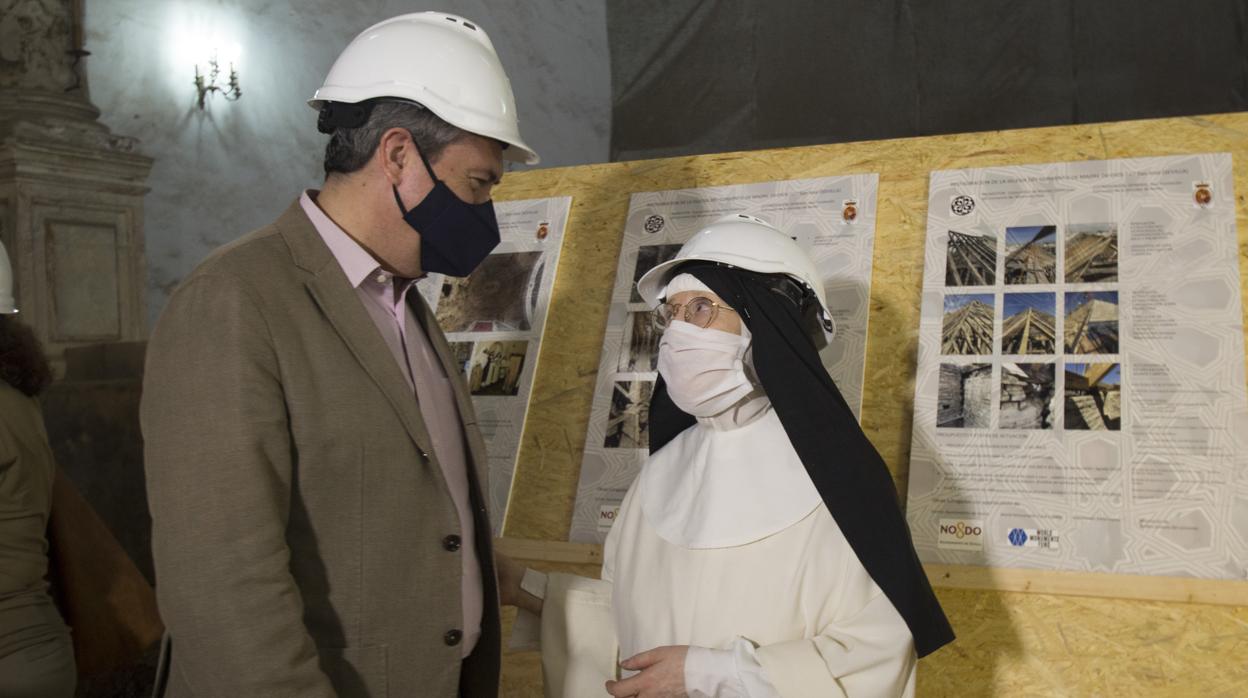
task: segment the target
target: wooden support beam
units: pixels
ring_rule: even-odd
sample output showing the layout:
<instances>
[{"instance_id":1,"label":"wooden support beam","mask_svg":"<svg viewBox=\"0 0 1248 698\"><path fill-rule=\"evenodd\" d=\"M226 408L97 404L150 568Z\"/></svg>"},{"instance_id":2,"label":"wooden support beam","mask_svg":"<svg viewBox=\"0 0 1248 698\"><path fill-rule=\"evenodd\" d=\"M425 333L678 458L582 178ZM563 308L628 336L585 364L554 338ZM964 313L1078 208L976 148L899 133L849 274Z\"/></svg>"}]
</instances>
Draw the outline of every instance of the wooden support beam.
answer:
<instances>
[{"instance_id":1,"label":"wooden support beam","mask_svg":"<svg viewBox=\"0 0 1248 698\"><path fill-rule=\"evenodd\" d=\"M924 568L933 586L976 590L1035 593L1236 606L1248 606L1248 581L1199 579L1195 578L1065 572L1043 570L1013 569L927 563ZM550 541L499 538L494 542L497 549L520 561L594 565L603 562L602 547L598 545Z\"/></svg>"}]
</instances>

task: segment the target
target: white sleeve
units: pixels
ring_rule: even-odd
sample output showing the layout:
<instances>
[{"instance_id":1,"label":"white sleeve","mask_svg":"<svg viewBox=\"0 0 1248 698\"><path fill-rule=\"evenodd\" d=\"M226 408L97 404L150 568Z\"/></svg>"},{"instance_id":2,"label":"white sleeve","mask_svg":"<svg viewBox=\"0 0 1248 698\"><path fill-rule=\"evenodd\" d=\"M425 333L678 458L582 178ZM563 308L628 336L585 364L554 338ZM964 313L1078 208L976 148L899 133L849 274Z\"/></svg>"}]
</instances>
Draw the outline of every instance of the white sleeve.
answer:
<instances>
[{"instance_id":1,"label":"white sleeve","mask_svg":"<svg viewBox=\"0 0 1248 698\"><path fill-rule=\"evenodd\" d=\"M851 617L841 619L825 628L814 638L767 645L758 648L757 657L778 691L785 698L840 696L913 696L917 661L912 637L908 628L887 597L875 586L875 595Z\"/></svg>"},{"instance_id":2,"label":"white sleeve","mask_svg":"<svg viewBox=\"0 0 1248 698\"><path fill-rule=\"evenodd\" d=\"M606 696L605 681L619 679L619 647L612 604L614 562L620 527L614 524L605 539L601 580L558 573L547 575L526 572L520 588L544 600L541 617L530 619L540 624L540 644L545 698L583 698L595 696Z\"/></svg>"},{"instance_id":3,"label":"white sleeve","mask_svg":"<svg viewBox=\"0 0 1248 698\"><path fill-rule=\"evenodd\" d=\"M686 690L691 698L780 698L757 657L755 645L743 638L738 638L730 649L712 649L695 646L690 647L685 664L685 676Z\"/></svg>"},{"instance_id":4,"label":"white sleeve","mask_svg":"<svg viewBox=\"0 0 1248 698\"><path fill-rule=\"evenodd\" d=\"M541 652L546 698L588 698L607 695L604 682L618 678L619 649L611 603L612 585L608 582L571 575L553 573L548 575L541 619Z\"/></svg>"}]
</instances>

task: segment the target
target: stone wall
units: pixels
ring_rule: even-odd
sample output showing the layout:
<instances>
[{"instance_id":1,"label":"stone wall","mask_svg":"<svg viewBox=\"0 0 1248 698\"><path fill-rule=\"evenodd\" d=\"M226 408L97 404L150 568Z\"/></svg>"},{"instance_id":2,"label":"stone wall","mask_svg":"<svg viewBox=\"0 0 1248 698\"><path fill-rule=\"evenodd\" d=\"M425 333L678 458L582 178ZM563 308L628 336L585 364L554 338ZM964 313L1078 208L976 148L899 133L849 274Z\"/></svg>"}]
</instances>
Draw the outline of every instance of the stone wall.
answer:
<instances>
[{"instance_id":1,"label":"stone wall","mask_svg":"<svg viewBox=\"0 0 1248 698\"><path fill-rule=\"evenodd\" d=\"M115 133L140 138L144 152L156 158L147 199L148 319L154 322L174 286L213 249L273 220L306 188L319 186L324 137L315 130L316 113L306 105L337 55L357 33L384 18L429 7L391 0L283 0L259 3L240 0L173 0L157 3L134 0L93 1L86 5L86 59L94 101ZM488 31L510 76L525 139L543 156L542 167L602 162L607 159L610 115L610 88L604 0L536 0L520 3L488 3L481 0L444 0L436 8L470 18ZM242 95L236 103L210 97L204 111L197 108L192 48L215 41L238 45L237 65Z\"/></svg>"}]
</instances>

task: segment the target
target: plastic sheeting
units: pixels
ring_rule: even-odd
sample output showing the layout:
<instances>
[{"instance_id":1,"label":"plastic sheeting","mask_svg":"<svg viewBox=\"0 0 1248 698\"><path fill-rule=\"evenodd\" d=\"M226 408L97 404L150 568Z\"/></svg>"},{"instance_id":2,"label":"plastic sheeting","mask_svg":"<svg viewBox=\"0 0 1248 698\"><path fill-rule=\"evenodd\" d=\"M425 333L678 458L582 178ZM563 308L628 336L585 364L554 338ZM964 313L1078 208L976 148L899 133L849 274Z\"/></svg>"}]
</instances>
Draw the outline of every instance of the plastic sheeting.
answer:
<instances>
[{"instance_id":1,"label":"plastic sheeting","mask_svg":"<svg viewBox=\"0 0 1248 698\"><path fill-rule=\"evenodd\" d=\"M613 87L612 158L617 160L883 138L1248 110L1248 0L1133 0L1010 2L991 0L861 0L853 3L822 0L607 0Z\"/></svg>"}]
</instances>

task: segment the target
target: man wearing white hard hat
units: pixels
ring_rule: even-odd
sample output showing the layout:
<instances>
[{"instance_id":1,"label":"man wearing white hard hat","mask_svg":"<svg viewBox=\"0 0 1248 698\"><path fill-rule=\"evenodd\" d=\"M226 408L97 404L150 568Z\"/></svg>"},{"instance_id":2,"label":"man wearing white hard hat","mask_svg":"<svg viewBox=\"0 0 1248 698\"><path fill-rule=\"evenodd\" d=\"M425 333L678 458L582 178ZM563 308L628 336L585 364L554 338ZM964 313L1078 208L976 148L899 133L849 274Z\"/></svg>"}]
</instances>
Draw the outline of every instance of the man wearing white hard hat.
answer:
<instances>
[{"instance_id":1,"label":"man wearing white hard hat","mask_svg":"<svg viewBox=\"0 0 1248 698\"><path fill-rule=\"evenodd\" d=\"M657 383L650 405L650 456L626 495L606 541L602 580L526 573L525 586L543 597L542 646L548 696L714 696L718 698L797 698L807 696L913 696L916 660L952 640L953 634L916 556L888 471L820 361L817 350L834 328L815 263L790 237L756 217L735 214L707 226L684 245L675 258L650 270L638 282L638 292L656 311L661 328Z\"/></svg>"},{"instance_id":2,"label":"man wearing white hard hat","mask_svg":"<svg viewBox=\"0 0 1248 698\"><path fill-rule=\"evenodd\" d=\"M503 159L535 164L538 155L520 138L511 85L482 27L457 16L428 12L395 17L365 30L344 50L309 103L318 113L318 128L328 135L323 189L305 191L275 222L213 253L175 291L149 342L142 417L159 604L167 629L158 688L168 696L495 696L498 689L500 654L499 602L524 604L517 565L493 554L485 499L486 453L467 390L437 322L412 285L428 272L467 276L500 240L489 194L502 176Z\"/></svg>"}]
</instances>

